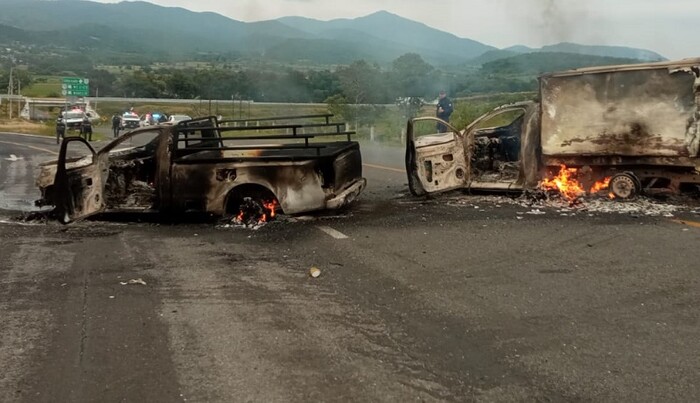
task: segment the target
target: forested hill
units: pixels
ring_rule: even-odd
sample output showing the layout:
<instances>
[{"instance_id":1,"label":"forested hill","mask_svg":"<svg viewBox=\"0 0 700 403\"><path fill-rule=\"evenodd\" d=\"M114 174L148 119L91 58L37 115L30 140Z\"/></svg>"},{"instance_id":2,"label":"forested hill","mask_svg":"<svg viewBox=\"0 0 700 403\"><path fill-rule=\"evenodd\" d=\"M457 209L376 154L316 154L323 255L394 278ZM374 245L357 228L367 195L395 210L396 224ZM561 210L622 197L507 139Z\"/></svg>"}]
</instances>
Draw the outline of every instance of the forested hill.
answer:
<instances>
[{"instance_id":1,"label":"forested hill","mask_svg":"<svg viewBox=\"0 0 700 403\"><path fill-rule=\"evenodd\" d=\"M194 12L178 7L164 7L143 1L126 1L118 3L101 3L79 0L0 0L0 46L15 43L42 48L53 47L86 54L96 63L112 63L120 58L130 61L137 55L148 61L191 60L204 54L231 60L243 58L264 60L285 64L328 65L346 64L360 59L386 66L402 54L415 53L434 66L476 65L525 52L561 52L659 61L663 57L648 50L607 46L588 46L564 43L534 49L516 46L500 51L494 47L468 38L464 38L385 11L380 11L359 18L322 21L299 17L286 17L271 21L245 22L211 12Z\"/></svg>"},{"instance_id":2,"label":"forested hill","mask_svg":"<svg viewBox=\"0 0 700 403\"><path fill-rule=\"evenodd\" d=\"M318 31L309 30L303 19L294 18L246 23L211 12L199 13L176 7L164 7L141 1L106 4L87 1L67 0L57 1L35 0L1 0L0 24L22 30L26 35L13 38L27 44L42 46L48 44L70 48L91 48L98 55L105 55L108 50L119 53L140 52L157 52L176 59L185 59L196 53L209 52L270 59L283 62L337 63L364 58L384 65L404 53L416 53L434 64L458 64L477 56L493 47L432 28L420 23L383 11L355 19L337 20L321 23L324 28ZM73 41L78 34L90 39L89 43Z\"/></svg>"},{"instance_id":3,"label":"forested hill","mask_svg":"<svg viewBox=\"0 0 700 403\"><path fill-rule=\"evenodd\" d=\"M560 71L592 66L600 66L639 63L640 61L636 59L615 58L611 57L585 55L560 52L542 52L538 53L529 53L496 60L482 64L482 70L491 74L512 75L516 74L529 75L537 75L548 72Z\"/></svg>"}]
</instances>

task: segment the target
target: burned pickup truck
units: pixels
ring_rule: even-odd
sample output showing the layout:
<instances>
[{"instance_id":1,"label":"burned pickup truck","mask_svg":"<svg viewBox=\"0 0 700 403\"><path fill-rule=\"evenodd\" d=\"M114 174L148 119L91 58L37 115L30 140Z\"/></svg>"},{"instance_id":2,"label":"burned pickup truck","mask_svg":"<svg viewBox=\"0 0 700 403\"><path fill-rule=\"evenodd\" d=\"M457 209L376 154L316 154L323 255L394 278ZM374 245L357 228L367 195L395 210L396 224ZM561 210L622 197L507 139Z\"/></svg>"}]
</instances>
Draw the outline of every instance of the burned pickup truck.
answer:
<instances>
[{"instance_id":1,"label":"burned pickup truck","mask_svg":"<svg viewBox=\"0 0 700 403\"><path fill-rule=\"evenodd\" d=\"M58 160L42 165L37 182L42 196L37 205L54 205L59 220L68 223L103 211L156 212L167 214L195 212L234 217L241 214L244 207L249 211L251 202L260 214L269 217L278 211L293 214L324 209L337 209L352 202L365 187L366 181L362 176L362 163L359 144L351 139L353 132L347 131L344 123L330 122L331 114L236 121L218 121L214 116L180 122L175 125L152 126L128 132L97 152L82 138L66 138L61 146ZM87 155L78 156L72 146L86 148ZM334 142L328 138L342 137Z\"/></svg>"},{"instance_id":2,"label":"burned pickup truck","mask_svg":"<svg viewBox=\"0 0 700 403\"><path fill-rule=\"evenodd\" d=\"M675 194L700 191L700 58L682 61L588 68L543 75L539 81L539 101L517 103L500 107L477 119L462 131L452 127L449 133L420 135L419 125L429 122L434 130L436 118L419 118L409 121L407 130L406 166L411 193L418 195L456 189L494 190L501 191L534 189L564 168L576 175L585 192L597 191L602 185L613 198L628 199L640 194Z\"/></svg>"}]
</instances>

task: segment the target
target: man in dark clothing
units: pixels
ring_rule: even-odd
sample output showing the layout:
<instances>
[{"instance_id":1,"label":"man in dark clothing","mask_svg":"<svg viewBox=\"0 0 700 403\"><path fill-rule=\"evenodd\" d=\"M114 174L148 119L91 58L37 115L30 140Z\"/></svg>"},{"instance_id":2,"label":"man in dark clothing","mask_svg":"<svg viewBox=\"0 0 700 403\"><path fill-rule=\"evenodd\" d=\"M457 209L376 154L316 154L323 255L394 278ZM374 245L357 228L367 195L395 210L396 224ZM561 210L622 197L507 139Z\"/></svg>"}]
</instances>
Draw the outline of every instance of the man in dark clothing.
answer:
<instances>
[{"instance_id":1,"label":"man in dark clothing","mask_svg":"<svg viewBox=\"0 0 700 403\"><path fill-rule=\"evenodd\" d=\"M112 117L112 124L113 136L116 137L118 136L120 127L120 118L118 114L114 114Z\"/></svg>"},{"instance_id":2,"label":"man in dark clothing","mask_svg":"<svg viewBox=\"0 0 700 403\"><path fill-rule=\"evenodd\" d=\"M446 91L440 91L439 98L436 110L436 117L444 121L449 123L450 116L453 112L453 106L452 102L446 95ZM437 127L438 133L443 133L447 131L447 127L445 124L438 122Z\"/></svg>"},{"instance_id":3,"label":"man in dark clothing","mask_svg":"<svg viewBox=\"0 0 700 403\"><path fill-rule=\"evenodd\" d=\"M80 130L81 135L84 139L88 141L92 141L92 127L91 122L87 116L84 116L82 124Z\"/></svg>"}]
</instances>

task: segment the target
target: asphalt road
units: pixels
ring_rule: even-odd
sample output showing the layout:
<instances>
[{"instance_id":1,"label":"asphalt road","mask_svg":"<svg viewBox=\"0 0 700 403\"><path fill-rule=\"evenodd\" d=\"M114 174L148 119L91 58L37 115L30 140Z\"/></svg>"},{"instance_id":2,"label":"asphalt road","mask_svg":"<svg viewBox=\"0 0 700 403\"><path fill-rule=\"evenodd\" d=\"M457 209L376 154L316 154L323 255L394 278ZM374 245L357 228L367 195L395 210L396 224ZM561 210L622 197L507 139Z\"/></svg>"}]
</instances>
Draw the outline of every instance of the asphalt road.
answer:
<instances>
[{"instance_id":1,"label":"asphalt road","mask_svg":"<svg viewBox=\"0 0 700 403\"><path fill-rule=\"evenodd\" d=\"M201 222L178 224L92 220L69 225L11 220L33 199L32 172L39 161L52 157L57 149L50 139L0 134L0 318L1 401L411 401L696 401L700 393L700 266L696 255L700 238L699 217L693 208L674 213L672 217L592 212L564 213L554 208L535 209L511 203L502 197L447 195L432 200L408 197L400 161L402 151L365 147L365 173L370 185L360 201L346 212L282 218L256 231ZM317 279L307 275L313 265L322 271ZM141 278L146 285L127 283Z\"/></svg>"}]
</instances>

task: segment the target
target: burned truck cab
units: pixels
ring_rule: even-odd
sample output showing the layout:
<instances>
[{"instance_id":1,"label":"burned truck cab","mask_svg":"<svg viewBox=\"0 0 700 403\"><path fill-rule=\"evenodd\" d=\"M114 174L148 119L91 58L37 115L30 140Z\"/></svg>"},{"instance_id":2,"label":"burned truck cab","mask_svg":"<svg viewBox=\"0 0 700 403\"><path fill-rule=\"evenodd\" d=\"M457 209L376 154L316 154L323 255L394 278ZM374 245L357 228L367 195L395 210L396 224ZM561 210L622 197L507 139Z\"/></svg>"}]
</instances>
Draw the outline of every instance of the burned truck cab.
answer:
<instances>
[{"instance_id":1,"label":"burned truck cab","mask_svg":"<svg viewBox=\"0 0 700 403\"><path fill-rule=\"evenodd\" d=\"M409 188L414 196L456 189L476 189L500 191L518 191L523 189L527 182L528 176L538 169L538 162L533 137L537 135L539 107L535 102L521 102L499 107L475 120L465 129L459 130L445 123L451 129L446 133L421 135L421 122L433 126L437 118L429 117L414 119L408 122L407 131L406 165L409 183Z\"/></svg>"}]
</instances>

